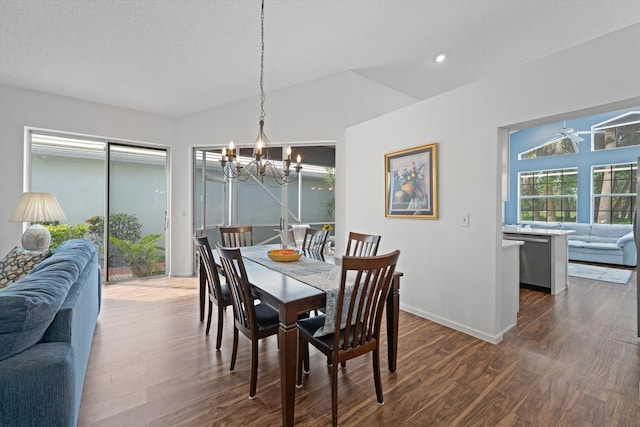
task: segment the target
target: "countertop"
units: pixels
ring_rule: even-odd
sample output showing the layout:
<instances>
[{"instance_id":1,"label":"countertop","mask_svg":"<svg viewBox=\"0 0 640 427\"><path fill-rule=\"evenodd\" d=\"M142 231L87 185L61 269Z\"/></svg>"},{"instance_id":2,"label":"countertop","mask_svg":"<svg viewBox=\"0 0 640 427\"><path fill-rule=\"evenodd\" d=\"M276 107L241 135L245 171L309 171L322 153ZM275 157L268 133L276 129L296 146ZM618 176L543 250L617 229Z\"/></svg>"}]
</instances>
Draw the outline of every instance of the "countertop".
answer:
<instances>
[{"instance_id":1,"label":"countertop","mask_svg":"<svg viewBox=\"0 0 640 427\"><path fill-rule=\"evenodd\" d=\"M550 229L540 228L521 227L513 226L503 226L502 229L503 233L524 234L536 235L555 236L560 236L575 233L575 230Z\"/></svg>"}]
</instances>

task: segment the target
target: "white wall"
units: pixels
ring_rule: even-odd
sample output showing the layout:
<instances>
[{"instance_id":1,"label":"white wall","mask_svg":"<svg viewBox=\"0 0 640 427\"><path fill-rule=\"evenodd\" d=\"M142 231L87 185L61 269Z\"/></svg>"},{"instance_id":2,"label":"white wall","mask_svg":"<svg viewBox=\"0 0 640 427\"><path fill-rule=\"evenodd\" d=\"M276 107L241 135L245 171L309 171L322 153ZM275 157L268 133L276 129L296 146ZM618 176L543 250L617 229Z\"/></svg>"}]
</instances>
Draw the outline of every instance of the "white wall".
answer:
<instances>
[{"instance_id":1,"label":"white wall","mask_svg":"<svg viewBox=\"0 0 640 427\"><path fill-rule=\"evenodd\" d=\"M501 188L501 151L499 147L499 128L581 110L605 110L637 104L640 99L640 57L634 53L640 51L640 23L538 61L491 77L347 129L343 155L350 165L369 165L365 167L347 167L346 173L337 179L337 188L344 188L344 222L346 229L383 235L379 254L398 248L402 251L398 267L404 274L401 284L401 308L491 342L499 342L502 338L499 302L501 289L501 223L502 219ZM384 153L438 141L439 220L390 219L384 217ZM463 214L470 214L470 227L459 226Z\"/></svg>"},{"instance_id":2,"label":"white wall","mask_svg":"<svg viewBox=\"0 0 640 427\"><path fill-rule=\"evenodd\" d=\"M4 86L0 86L0 201L0 256L4 256L13 246L19 245L22 232L22 223L13 223L8 220L23 191L24 151L24 135L25 127L33 127L150 143L168 147L175 143L177 136L177 121L169 118L87 102L69 98Z\"/></svg>"}]
</instances>

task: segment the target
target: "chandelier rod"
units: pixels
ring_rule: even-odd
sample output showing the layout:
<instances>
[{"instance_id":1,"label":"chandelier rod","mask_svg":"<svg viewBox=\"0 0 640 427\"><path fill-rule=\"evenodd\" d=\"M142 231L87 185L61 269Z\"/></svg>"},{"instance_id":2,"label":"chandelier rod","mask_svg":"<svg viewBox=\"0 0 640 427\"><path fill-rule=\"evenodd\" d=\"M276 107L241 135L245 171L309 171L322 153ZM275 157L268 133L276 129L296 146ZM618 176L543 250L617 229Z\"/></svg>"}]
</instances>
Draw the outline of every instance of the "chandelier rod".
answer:
<instances>
[{"instance_id":1,"label":"chandelier rod","mask_svg":"<svg viewBox=\"0 0 640 427\"><path fill-rule=\"evenodd\" d=\"M260 71L261 69L260 76L260 95L261 99L260 116L260 120L264 121L265 114L264 107L265 98L264 87L264 0L262 0L261 19L261 52Z\"/></svg>"},{"instance_id":2,"label":"chandelier rod","mask_svg":"<svg viewBox=\"0 0 640 427\"><path fill-rule=\"evenodd\" d=\"M246 166L241 165L239 148L235 148L232 140L229 144L229 149L222 148L221 164L224 175L231 180L245 182L251 177L258 180L262 183L265 176L272 179L279 185L285 185L296 180L302 168L300 154L297 155L294 169L295 173L290 175L290 169L292 160L291 146L287 147L286 154L281 162L282 166L278 167L270 158L269 149L269 141L264 132L264 119L265 115L264 104L265 100L264 81L264 0L261 1L261 47L260 70L260 109L259 132L252 155L253 159Z\"/></svg>"}]
</instances>

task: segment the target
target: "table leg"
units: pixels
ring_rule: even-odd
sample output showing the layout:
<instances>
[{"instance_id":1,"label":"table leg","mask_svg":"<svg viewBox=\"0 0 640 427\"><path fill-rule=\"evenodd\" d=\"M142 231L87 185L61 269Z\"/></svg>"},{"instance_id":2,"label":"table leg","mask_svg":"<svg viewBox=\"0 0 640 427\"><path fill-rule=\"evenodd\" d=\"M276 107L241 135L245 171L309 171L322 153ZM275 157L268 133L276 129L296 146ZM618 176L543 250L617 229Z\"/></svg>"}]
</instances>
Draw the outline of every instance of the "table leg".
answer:
<instances>
[{"instance_id":1,"label":"table leg","mask_svg":"<svg viewBox=\"0 0 640 427\"><path fill-rule=\"evenodd\" d=\"M201 259L199 267L199 298L200 318L200 322L204 321L205 302L206 298L206 272L204 269L204 265Z\"/></svg>"},{"instance_id":2,"label":"table leg","mask_svg":"<svg viewBox=\"0 0 640 427\"><path fill-rule=\"evenodd\" d=\"M281 375L281 391L282 413L282 425L286 427L293 426L294 422L295 388L297 369L297 328L295 323L287 325L281 322L279 332L279 355Z\"/></svg>"},{"instance_id":3,"label":"table leg","mask_svg":"<svg viewBox=\"0 0 640 427\"><path fill-rule=\"evenodd\" d=\"M388 358L388 366L390 372L395 372L397 364L397 350L398 340L399 318L399 285L400 277L396 275L393 279L392 285L386 303L387 326Z\"/></svg>"}]
</instances>

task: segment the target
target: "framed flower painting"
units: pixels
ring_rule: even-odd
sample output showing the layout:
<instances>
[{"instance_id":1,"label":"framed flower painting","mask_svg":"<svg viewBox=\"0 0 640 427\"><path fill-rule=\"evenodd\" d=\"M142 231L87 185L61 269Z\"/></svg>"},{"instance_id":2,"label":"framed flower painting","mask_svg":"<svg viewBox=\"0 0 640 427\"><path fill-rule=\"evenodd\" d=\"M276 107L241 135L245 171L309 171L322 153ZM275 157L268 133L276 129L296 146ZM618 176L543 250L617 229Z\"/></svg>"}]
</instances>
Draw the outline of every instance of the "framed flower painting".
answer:
<instances>
[{"instance_id":1,"label":"framed flower painting","mask_svg":"<svg viewBox=\"0 0 640 427\"><path fill-rule=\"evenodd\" d=\"M395 217L429 219L437 219L437 142L421 146L385 154L385 217Z\"/></svg>"}]
</instances>

